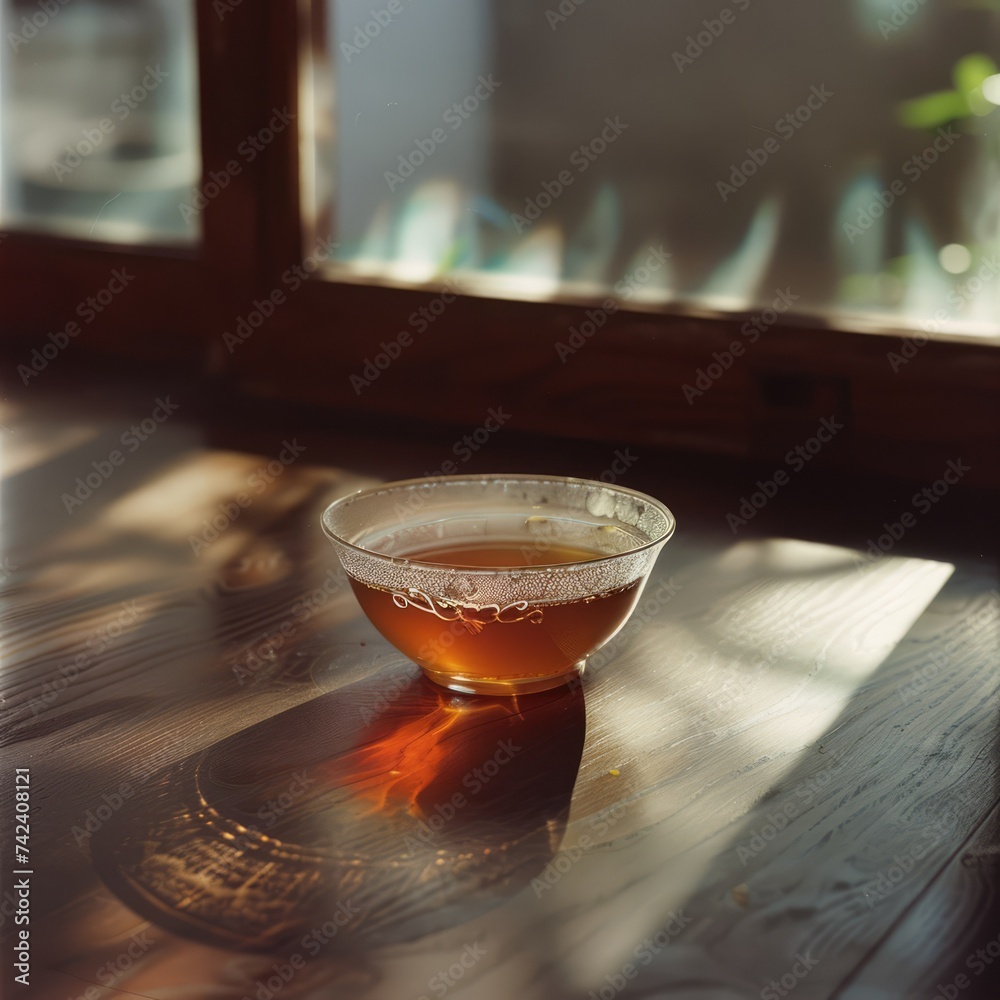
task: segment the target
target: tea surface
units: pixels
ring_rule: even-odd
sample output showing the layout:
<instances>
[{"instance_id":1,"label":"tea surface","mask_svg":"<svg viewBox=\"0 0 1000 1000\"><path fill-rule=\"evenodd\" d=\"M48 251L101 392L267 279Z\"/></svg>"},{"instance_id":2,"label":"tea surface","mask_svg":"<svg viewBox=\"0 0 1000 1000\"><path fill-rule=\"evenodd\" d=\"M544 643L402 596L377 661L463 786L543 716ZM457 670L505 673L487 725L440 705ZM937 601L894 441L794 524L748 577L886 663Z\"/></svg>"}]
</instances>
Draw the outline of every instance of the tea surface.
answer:
<instances>
[{"instance_id":1,"label":"tea surface","mask_svg":"<svg viewBox=\"0 0 1000 1000\"><path fill-rule=\"evenodd\" d=\"M460 606L451 601L431 600L432 595L408 595L405 607L388 592L351 579L352 587L369 620L392 643L427 671L486 681L511 682L570 674L578 662L605 642L619 629L633 608L639 594L640 580L617 590L567 602L533 601L524 606ZM545 545L525 540L450 543L406 553L410 559L458 567L483 568L505 568L563 564L602 558L602 554L576 547L555 544Z\"/></svg>"}]
</instances>

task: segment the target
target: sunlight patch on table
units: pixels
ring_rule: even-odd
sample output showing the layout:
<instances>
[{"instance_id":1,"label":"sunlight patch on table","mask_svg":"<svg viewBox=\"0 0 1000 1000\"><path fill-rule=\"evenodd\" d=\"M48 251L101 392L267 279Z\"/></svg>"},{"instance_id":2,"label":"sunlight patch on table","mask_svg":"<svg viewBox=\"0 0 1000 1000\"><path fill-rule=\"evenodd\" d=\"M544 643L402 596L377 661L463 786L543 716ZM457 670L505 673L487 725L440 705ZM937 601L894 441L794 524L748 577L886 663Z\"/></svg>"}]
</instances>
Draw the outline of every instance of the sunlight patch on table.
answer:
<instances>
[{"instance_id":1,"label":"sunlight patch on table","mask_svg":"<svg viewBox=\"0 0 1000 1000\"><path fill-rule=\"evenodd\" d=\"M576 989L585 993L633 957L633 949L693 894L720 846L704 838L705 829L735 830L758 800L796 769L829 766L837 751L836 722L858 690L869 680L929 606L955 569L950 563L887 555L874 563L854 550L788 539L742 542L677 574L678 592L617 660L604 668L593 689L597 707L588 711L588 743L562 850L567 859L586 837L605 848L587 847L559 878L558 892L543 890L540 902L568 912L561 922L562 945L571 950ZM598 917L586 900L617 891L619 921L609 934L606 911ZM599 852L615 849L615 866L600 861ZM662 860L656 872L648 870L650 851ZM724 776L742 774L735 786ZM609 767L622 776L608 779Z\"/></svg>"}]
</instances>

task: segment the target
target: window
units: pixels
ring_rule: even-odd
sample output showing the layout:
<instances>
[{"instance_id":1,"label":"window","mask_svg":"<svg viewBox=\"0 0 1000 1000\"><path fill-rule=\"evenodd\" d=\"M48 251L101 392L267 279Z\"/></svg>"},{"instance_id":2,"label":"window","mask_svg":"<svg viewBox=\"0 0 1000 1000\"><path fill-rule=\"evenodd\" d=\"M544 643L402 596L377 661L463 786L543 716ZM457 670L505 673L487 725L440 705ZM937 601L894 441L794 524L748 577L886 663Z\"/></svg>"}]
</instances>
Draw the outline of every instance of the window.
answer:
<instances>
[{"instance_id":1,"label":"window","mask_svg":"<svg viewBox=\"0 0 1000 1000\"><path fill-rule=\"evenodd\" d=\"M414 284L451 277L478 295L596 302L613 295L623 305L688 309L718 315L777 306L806 320L853 330L907 329L990 338L1000 335L1000 147L1000 71L994 61L999 11L990 6L932 0L910 5L874 0L818 5L759 0L608 3L578 0L433 3L326 0L325 51L316 73L317 145L310 191L317 218L332 224L339 245L336 278Z\"/></svg>"},{"instance_id":2,"label":"window","mask_svg":"<svg viewBox=\"0 0 1000 1000\"><path fill-rule=\"evenodd\" d=\"M0 1L2 97L0 104L0 213L4 227L126 244L197 242L198 226L187 227L178 212L177 201L200 177L193 4L176 0L4 0Z\"/></svg>"},{"instance_id":3,"label":"window","mask_svg":"<svg viewBox=\"0 0 1000 1000\"><path fill-rule=\"evenodd\" d=\"M849 469L935 479L961 440L971 479L996 484L998 355L997 18L993 3L861 1L824 6L745 0L717 4L548 0L548 7L515 0L302 0L280 4L227 0L0 0L4 33L0 71L0 328L20 364L83 315L92 317L64 349L179 363L263 395L318 403L380 418L480 425L485 405L504 404L520 429L772 461L833 413L845 426L825 461ZM82 307L124 269L132 278L99 314Z\"/></svg>"}]
</instances>

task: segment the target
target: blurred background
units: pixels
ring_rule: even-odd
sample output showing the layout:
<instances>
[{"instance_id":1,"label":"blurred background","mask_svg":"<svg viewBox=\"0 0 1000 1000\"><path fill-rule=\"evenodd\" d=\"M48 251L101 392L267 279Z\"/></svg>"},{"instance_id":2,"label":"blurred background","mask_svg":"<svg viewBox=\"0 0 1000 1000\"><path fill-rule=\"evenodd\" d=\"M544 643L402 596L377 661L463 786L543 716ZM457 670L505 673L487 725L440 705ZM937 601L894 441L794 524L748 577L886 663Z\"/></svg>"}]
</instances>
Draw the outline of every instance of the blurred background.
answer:
<instances>
[{"instance_id":1,"label":"blurred background","mask_svg":"<svg viewBox=\"0 0 1000 1000\"><path fill-rule=\"evenodd\" d=\"M746 0L716 9L697 2L609 4L474 3L403 12L369 41L367 0L335 2L327 51L335 56L337 154L317 150L317 208L333 202L343 273L410 281L450 270L492 294L543 296L572 290L578 295L605 296L662 244L671 262L649 279L625 285L637 301L722 310L752 308L786 285L800 297L797 310L848 325L918 324L941 308L949 314L941 329L996 336L998 286L995 281L959 297L949 294L998 249L998 178L996 8L989 4L937 0L909 7L884 0L858 0L824 7ZM477 80L490 75L499 83L489 96L475 95ZM605 117L619 121L626 130L604 142ZM439 144L426 141L437 125L445 137Z\"/></svg>"},{"instance_id":2,"label":"blurred background","mask_svg":"<svg viewBox=\"0 0 1000 1000\"><path fill-rule=\"evenodd\" d=\"M200 164L194 4L164 0L77 0L44 4L22 0L3 0L2 9L3 36L0 164L2 168L2 226L127 244L197 243L200 232L197 223L187 227L177 210L178 200L199 180Z\"/></svg>"},{"instance_id":3,"label":"blurred background","mask_svg":"<svg viewBox=\"0 0 1000 1000\"><path fill-rule=\"evenodd\" d=\"M703 454L768 460L831 412L845 423L842 467L924 477L962 442L982 456L974 476L990 478L1000 321L999 6L992 0L858 0L813 10L768 0L739 0L713 11L698 3L508 3L317 0L254 5L235 0L0 0L0 332L21 386L32 384L67 343L72 358L165 364L253 397L306 402L355 416L477 425L486 400L517 404L525 430L593 440L643 442Z\"/></svg>"}]
</instances>

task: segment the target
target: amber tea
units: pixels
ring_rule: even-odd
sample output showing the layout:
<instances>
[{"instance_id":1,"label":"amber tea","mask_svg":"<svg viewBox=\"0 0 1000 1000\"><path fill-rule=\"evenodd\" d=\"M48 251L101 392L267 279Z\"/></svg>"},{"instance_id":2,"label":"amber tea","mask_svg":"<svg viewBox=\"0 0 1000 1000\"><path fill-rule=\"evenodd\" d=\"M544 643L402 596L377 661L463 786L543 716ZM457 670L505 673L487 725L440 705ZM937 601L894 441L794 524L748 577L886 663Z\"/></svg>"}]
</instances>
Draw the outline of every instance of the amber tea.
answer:
<instances>
[{"instance_id":1,"label":"amber tea","mask_svg":"<svg viewBox=\"0 0 1000 1000\"><path fill-rule=\"evenodd\" d=\"M477 478L441 477L387 484L337 500L324 512L323 528L334 545L363 611L384 637L421 667L429 678L453 690L486 694L513 694L550 689L576 678L590 655L618 631L632 612L659 551L673 532L674 520L667 507L645 494L604 483L567 478L507 475Z\"/></svg>"},{"instance_id":2,"label":"amber tea","mask_svg":"<svg viewBox=\"0 0 1000 1000\"><path fill-rule=\"evenodd\" d=\"M523 692L532 679L545 683L575 670L584 657L611 638L631 613L640 591L641 579L608 592L562 601L515 602L504 608L494 604L480 608L436 600L425 594L400 595L350 579L360 605L371 622L395 646L421 666L431 679L501 687L516 687ZM602 558L603 554L565 545L552 544L543 551L533 550L522 540L503 543L444 545L407 553L410 559L458 568L499 568L576 563Z\"/></svg>"}]
</instances>

